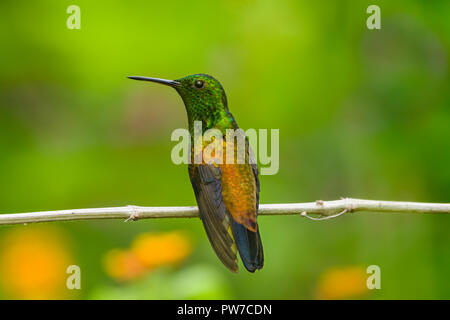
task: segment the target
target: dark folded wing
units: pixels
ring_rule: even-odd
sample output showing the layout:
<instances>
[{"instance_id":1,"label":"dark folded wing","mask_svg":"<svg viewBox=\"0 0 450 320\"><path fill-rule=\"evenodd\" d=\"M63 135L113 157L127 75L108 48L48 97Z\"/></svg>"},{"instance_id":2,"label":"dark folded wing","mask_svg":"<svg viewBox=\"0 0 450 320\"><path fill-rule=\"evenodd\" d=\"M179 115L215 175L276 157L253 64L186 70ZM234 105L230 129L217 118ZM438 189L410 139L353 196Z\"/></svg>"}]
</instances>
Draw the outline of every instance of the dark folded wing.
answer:
<instances>
[{"instance_id":1,"label":"dark folded wing","mask_svg":"<svg viewBox=\"0 0 450 320\"><path fill-rule=\"evenodd\" d=\"M211 244L218 257L227 268L233 272L238 272L238 266L236 254L236 248L230 227L230 218L222 199L221 172L220 168L213 165L190 165L189 168L190 179L194 190L201 218L208 237Z\"/></svg>"}]
</instances>

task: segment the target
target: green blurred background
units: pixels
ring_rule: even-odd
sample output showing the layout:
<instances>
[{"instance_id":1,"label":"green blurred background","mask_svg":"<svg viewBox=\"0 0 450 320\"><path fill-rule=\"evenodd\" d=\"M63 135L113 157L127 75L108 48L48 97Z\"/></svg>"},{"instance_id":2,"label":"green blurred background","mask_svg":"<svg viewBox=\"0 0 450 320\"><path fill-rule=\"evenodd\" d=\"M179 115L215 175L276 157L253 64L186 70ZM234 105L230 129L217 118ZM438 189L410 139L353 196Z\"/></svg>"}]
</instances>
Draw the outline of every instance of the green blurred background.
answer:
<instances>
[{"instance_id":1,"label":"green blurred background","mask_svg":"<svg viewBox=\"0 0 450 320\"><path fill-rule=\"evenodd\" d=\"M302 202L350 197L403 201L450 202L450 96L449 91L450 1L154 1L2 1L0 68L0 213L127 205L164 206L195 205L185 165L175 166L170 159L172 130L186 126L186 114L180 97L170 88L127 80L127 75L142 75L173 79L195 73L208 73L219 79L226 90L230 109L242 128L274 128L280 130L280 169L277 175L261 177L261 203ZM189 298L286 299L345 298L383 299L450 298L450 217L367 213L351 215L325 222L315 222L295 216L263 217L259 218L266 260L263 270L252 275L243 270L237 275L228 272L214 255L199 219L167 219L127 222L111 220L0 227L0 298L80 298L84 299L123 298ZM109 275L104 257L112 250L129 250L141 233L156 235L177 230L192 250L175 264L162 265L134 275L133 263L117 263L115 269L132 270L125 280ZM81 269L81 290L65 290L65 265L78 264ZM366 266L377 265L381 267L381 290L365 290ZM382 30L367 30L367 8L371 3L380 5ZM81 8L81 30L68 30L66 8L73 3Z\"/></svg>"}]
</instances>

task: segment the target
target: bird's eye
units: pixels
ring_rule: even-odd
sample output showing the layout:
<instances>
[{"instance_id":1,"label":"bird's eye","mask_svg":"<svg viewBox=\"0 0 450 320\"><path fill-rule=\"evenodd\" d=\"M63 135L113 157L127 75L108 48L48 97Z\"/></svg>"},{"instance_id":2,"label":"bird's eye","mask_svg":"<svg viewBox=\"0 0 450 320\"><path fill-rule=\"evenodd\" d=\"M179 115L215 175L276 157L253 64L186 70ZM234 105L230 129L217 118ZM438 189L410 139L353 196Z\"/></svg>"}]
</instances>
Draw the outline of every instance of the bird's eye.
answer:
<instances>
[{"instance_id":1,"label":"bird's eye","mask_svg":"<svg viewBox=\"0 0 450 320\"><path fill-rule=\"evenodd\" d=\"M201 80L196 80L194 83L195 88L199 89L203 88L204 84L205 83Z\"/></svg>"}]
</instances>

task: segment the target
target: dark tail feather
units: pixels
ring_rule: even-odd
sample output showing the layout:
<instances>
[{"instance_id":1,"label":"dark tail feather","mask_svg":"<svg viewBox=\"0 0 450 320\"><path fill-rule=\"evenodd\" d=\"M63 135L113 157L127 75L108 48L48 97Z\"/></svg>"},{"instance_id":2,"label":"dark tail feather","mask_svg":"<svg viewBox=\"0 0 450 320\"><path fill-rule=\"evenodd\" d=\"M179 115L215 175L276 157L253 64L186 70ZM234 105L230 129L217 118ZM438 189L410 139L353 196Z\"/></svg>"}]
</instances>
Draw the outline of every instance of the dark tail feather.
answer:
<instances>
[{"instance_id":1,"label":"dark tail feather","mask_svg":"<svg viewBox=\"0 0 450 320\"><path fill-rule=\"evenodd\" d=\"M257 232L253 232L249 230L242 225L238 223L231 218L231 227L235 242L238 250L240 254L242 260L245 267L249 272L253 272L262 268L264 264L264 257L262 244L259 232L259 226Z\"/></svg>"}]
</instances>

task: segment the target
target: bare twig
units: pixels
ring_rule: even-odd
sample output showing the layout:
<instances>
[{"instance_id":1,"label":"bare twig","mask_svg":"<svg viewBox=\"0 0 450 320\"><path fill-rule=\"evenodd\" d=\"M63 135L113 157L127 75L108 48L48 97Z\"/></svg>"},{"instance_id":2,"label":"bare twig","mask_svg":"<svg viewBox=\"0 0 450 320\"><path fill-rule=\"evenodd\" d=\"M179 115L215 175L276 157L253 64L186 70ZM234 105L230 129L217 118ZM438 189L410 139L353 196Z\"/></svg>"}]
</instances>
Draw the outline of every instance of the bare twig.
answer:
<instances>
[{"instance_id":1,"label":"bare twig","mask_svg":"<svg viewBox=\"0 0 450 320\"><path fill-rule=\"evenodd\" d=\"M308 214L319 214L321 218L313 218L320 220L337 217L352 212L358 212L362 211L371 212L431 214L450 214L450 204L388 201L367 200L347 198L342 198L344 199L331 201L323 201L319 200L315 202L303 203L281 204L272 204L260 205L259 211L259 215L299 215L311 218ZM65 210L24 213L0 214L0 224L25 224L30 223L97 219L119 219L134 220L152 218L191 218L199 216L197 207L153 207L125 206L121 207Z\"/></svg>"},{"instance_id":2,"label":"bare twig","mask_svg":"<svg viewBox=\"0 0 450 320\"><path fill-rule=\"evenodd\" d=\"M319 221L323 220L327 220L336 218L348 212L348 209L344 209L344 210L336 214L332 215L328 215L320 214L320 216L318 217L313 217L309 216L307 212L302 212L300 215L307 218L311 220Z\"/></svg>"}]
</instances>

